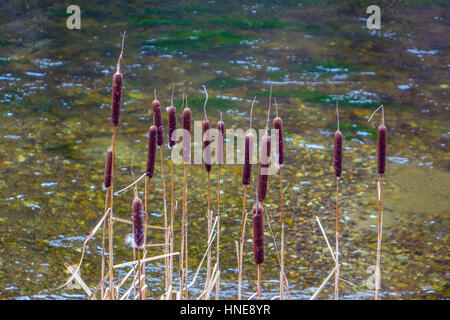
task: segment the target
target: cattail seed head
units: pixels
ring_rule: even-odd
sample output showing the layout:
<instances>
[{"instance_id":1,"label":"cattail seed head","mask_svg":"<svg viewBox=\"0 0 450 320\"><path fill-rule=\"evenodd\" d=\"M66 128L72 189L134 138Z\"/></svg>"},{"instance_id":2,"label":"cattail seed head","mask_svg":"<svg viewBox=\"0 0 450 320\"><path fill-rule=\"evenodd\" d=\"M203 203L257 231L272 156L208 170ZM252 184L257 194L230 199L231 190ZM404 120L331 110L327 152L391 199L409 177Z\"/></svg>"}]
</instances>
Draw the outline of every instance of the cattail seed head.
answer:
<instances>
[{"instance_id":1,"label":"cattail seed head","mask_svg":"<svg viewBox=\"0 0 450 320\"><path fill-rule=\"evenodd\" d=\"M183 137L183 160L186 164L190 162L190 152L191 144L190 146L191 141L190 137L191 129L191 111L190 109L186 107L183 111L182 117Z\"/></svg>"},{"instance_id":2,"label":"cattail seed head","mask_svg":"<svg viewBox=\"0 0 450 320\"><path fill-rule=\"evenodd\" d=\"M157 129L157 146L161 147L163 145L164 141L164 133L163 126L158 126Z\"/></svg>"},{"instance_id":3,"label":"cattail seed head","mask_svg":"<svg viewBox=\"0 0 450 320\"><path fill-rule=\"evenodd\" d=\"M256 264L260 264L264 262L264 227L263 210L261 205L258 204L253 207L253 234L254 256L254 261Z\"/></svg>"},{"instance_id":4,"label":"cattail seed head","mask_svg":"<svg viewBox=\"0 0 450 320\"><path fill-rule=\"evenodd\" d=\"M283 125L282 120L281 118L277 116L273 121L273 125L274 129L278 130L278 156L279 165L283 165L285 160L284 156L284 146L283 129Z\"/></svg>"},{"instance_id":5,"label":"cattail seed head","mask_svg":"<svg viewBox=\"0 0 450 320\"><path fill-rule=\"evenodd\" d=\"M172 135L173 133L176 129L176 121L177 123L176 116L176 109L174 106L170 106L168 109L168 128L169 146L172 147L176 144L176 141L172 139Z\"/></svg>"},{"instance_id":6,"label":"cattail seed head","mask_svg":"<svg viewBox=\"0 0 450 320\"><path fill-rule=\"evenodd\" d=\"M386 166L386 156L387 136L387 129L385 125L384 124L380 124L378 128L378 170L379 174L384 174Z\"/></svg>"},{"instance_id":7,"label":"cattail seed head","mask_svg":"<svg viewBox=\"0 0 450 320\"><path fill-rule=\"evenodd\" d=\"M143 249L144 243L144 226L143 217L142 202L137 196L132 203L133 215L133 223L134 241L137 249Z\"/></svg>"},{"instance_id":8,"label":"cattail seed head","mask_svg":"<svg viewBox=\"0 0 450 320\"><path fill-rule=\"evenodd\" d=\"M189 108L185 108L183 111L182 118L182 125L183 129L190 133L191 131L191 111Z\"/></svg>"},{"instance_id":9,"label":"cattail seed head","mask_svg":"<svg viewBox=\"0 0 450 320\"><path fill-rule=\"evenodd\" d=\"M157 135L157 127L154 125L152 125L149 130L148 148L147 157L147 164L146 175L150 178L152 178L154 174L155 157L156 153Z\"/></svg>"},{"instance_id":10,"label":"cattail seed head","mask_svg":"<svg viewBox=\"0 0 450 320\"><path fill-rule=\"evenodd\" d=\"M161 147L164 141L164 136L162 124L162 115L160 102L155 98L152 102L153 118L153 123L157 128L157 145Z\"/></svg>"},{"instance_id":11,"label":"cattail seed head","mask_svg":"<svg viewBox=\"0 0 450 320\"><path fill-rule=\"evenodd\" d=\"M245 185L250 185L252 166L253 151L254 145L254 136L252 133L248 133L245 137L245 146L244 161L243 170L242 183Z\"/></svg>"},{"instance_id":12,"label":"cattail seed head","mask_svg":"<svg viewBox=\"0 0 450 320\"><path fill-rule=\"evenodd\" d=\"M271 138L266 134L262 139L260 149L260 160L258 178L258 200L263 201L266 197L268 181L268 172L264 172L268 170L270 164L271 142Z\"/></svg>"},{"instance_id":13,"label":"cattail seed head","mask_svg":"<svg viewBox=\"0 0 450 320\"><path fill-rule=\"evenodd\" d=\"M217 163L219 164L223 164L223 155L224 157L223 149L224 143L225 129L225 125L223 121L221 119L217 124L218 135L217 140L217 146L216 153Z\"/></svg>"},{"instance_id":14,"label":"cattail seed head","mask_svg":"<svg viewBox=\"0 0 450 320\"><path fill-rule=\"evenodd\" d=\"M104 179L104 185L105 189L109 188L111 186L112 172L112 168L113 152L111 148L109 148L107 152L107 157L105 166Z\"/></svg>"},{"instance_id":15,"label":"cattail seed head","mask_svg":"<svg viewBox=\"0 0 450 320\"><path fill-rule=\"evenodd\" d=\"M203 146L203 151L206 171L209 172L211 171L211 152L209 148L206 148L210 145L211 141L210 126L210 121L206 119L205 118L202 122L202 126Z\"/></svg>"},{"instance_id":16,"label":"cattail seed head","mask_svg":"<svg viewBox=\"0 0 450 320\"><path fill-rule=\"evenodd\" d=\"M342 169L343 139L343 137L341 131L337 130L334 135L334 166L335 176L337 177L341 177Z\"/></svg>"},{"instance_id":17,"label":"cattail seed head","mask_svg":"<svg viewBox=\"0 0 450 320\"><path fill-rule=\"evenodd\" d=\"M162 125L162 118L161 107L160 102L156 99L152 101L153 119L153 126L154 124L157 128L158 127Z\"/></svg>"},{"instance_id":18,"label":"cattail seed head","mask_svg":"<svg viewBox=\"0 0 450 320\"><path fill-rule=\"evenodd\" d=\"M113 126L117 126L119 124L120 116L121 97L122 93L122 74L118 72L116 72L113 77L112 97L111 110L111 121Z\"/></svg>"}]
</instances>

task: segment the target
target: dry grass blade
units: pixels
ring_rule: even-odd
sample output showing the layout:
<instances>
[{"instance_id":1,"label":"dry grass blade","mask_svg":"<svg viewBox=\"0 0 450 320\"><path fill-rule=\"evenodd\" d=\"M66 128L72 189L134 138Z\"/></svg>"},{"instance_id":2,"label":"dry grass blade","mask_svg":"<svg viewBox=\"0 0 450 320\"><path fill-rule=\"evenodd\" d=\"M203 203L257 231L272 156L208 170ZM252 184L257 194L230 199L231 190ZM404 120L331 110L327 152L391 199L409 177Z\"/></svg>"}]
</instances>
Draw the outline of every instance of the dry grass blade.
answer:
<instances>
[{"instance_id":1,"label":"dry grass blade","mask_svg":"<svg viewBox=\"0 0 450 320\"><path fill-rule=\"evenodd\" d=\"M143 259L141 259L141 263L155 260L168 257L171 256L180 254L178 253L180 252L176 252L174 253L170 254L165 254L152 257ZM114 265L114 268L121 268L129 266L133 266L138 263L138 260L133 260L135 261L132 261L116 265Z\"/></svg>"},{"instance_id":2,"label":"dry grass blade","mask_svg":"<svg viewBox=\"0 0 450 320\"><path fill-rule=\"evenodd\" d=\"M332 256L335 263L336 263L336 259L327 237L325 232L323 228L321 223L320 222L319 218L316 216L316 220L319 225L319 226L324 237L330 252Z\"/></svg>"},{"instance_id":3,"label":"dry grass blade","mask_svg":"<svg viewBox=\"0 0 450 320\"><path fill-rule=\"evenodd\" d=\"M336 265L333 269L322 284L321 285L310 299L311 300L313 300L317 298L317 297L329 281L335 273L336 271Z\"/></svg>"},{"instance_id":4,"label":"dry grass blade","mask_svg":"<svg viewBox=\"0 0 450 320\"><path fill-rule=\"evenodd\" d=\"M218 217L216 217L216 218L210 233L208 242L208 246L197 269L191 282L188 286L189 289L195 282L197 278L202 265L207 255L211 248L212 244L214 241L217 233L214 232L217 224Z\"/></svg>"},{"instance_id":5,"label":"dry grass blade","mask_svg":"<svg viewBox=\"0 0 450 320\"><path fill-rule=\"evenodd\" d=\"M133 222L129 220L119 218L115 217L112 217L111 220L115 222L119 222L127 224L133 225ZM155 229L165 230L167 229L163 227L155 226L144 224L144 226L148 228Z\"/></svg>"},{"instance_id":6,"label":"dry grass blade","mask_svg":"<svg viewBox=\"0 0 450 320\"><path fill-rule=\"evenodd\" d=\"M92 292L79 275L79 274L74 272L76 271L67 263L64 264L67 269L74 277L74 278L82 288L84 290L88 297L91 296ZM93 300L96 300L95 296L94 298L93 296Z\"/></svg>"},{"instance_id":7,"label":"dry grass blade","mask_svg":"<svg viewBox=\"0 0 450 320\"><path fill-rule=\"evenodd\" d=\"M84 257L87 242L93 238L93 237L99 229L108 215L111 211L110 207L104 214L92 231L90 233L86 239L83 244L81 257L76 269L69 278L64 284L54 289L50 289L50 291L55 291L63 288L69 284L74 279L76 274L78 274L80 268Z\"/></svg>"},{"instance_id":8,"label":"dry grass blade","mask_svg":"<svg viewBox=\"0 0 450 320\"><path fill-rule=\"evenodd\" d=\"M276 252L279 264L281 264L281 255L279 251L278 250L275 237L270 222L270 216L267 209L265 207L264 210L265 211L268 224L269 230L271 234ZM283 271L283 278L280 278L280 283L282 280L284 288L286 288L286 293L289 299L290 299L290 294L288 285L288 281L285 273Z\"/></svg>"},{"instance_id":9,"label":"dry grass blade","mask_svg":"<svg viewBox=\"0 0 450 320\"><path fill-rule=\"evenodd\" d=\"M114 193L114 195L117 195L127 190L136 184L146 176L146 173L145 173L141 176L131 184L124 188Z\"/></svg>"}]
</instances>

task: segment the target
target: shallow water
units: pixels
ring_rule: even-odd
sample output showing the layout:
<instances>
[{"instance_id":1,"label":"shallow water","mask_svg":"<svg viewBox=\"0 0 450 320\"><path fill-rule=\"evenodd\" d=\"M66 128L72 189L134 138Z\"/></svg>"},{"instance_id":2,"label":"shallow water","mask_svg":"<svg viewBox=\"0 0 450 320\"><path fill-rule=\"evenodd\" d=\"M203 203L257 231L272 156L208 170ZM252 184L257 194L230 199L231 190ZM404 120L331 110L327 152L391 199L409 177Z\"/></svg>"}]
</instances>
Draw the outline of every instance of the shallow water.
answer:
<instances>
[{"instance_id":1,"label":"shallow water","mask_svg":"<svg viewBox=\"0 0 450 320\"><path fill-rule=\"evenodd\" d=\"M117 139L116 188L121 188L132 182L131 161L137 176L145 169L146 135L151 118L150 106L154 87L163 106L169 105L172 81L176 84L175 103L180 111L182 86L188 88L190 106L196 120L200 120L204 96L200 84L206 84L209 92L208 115L214 124L222 111L226 127L247 128L251 98L258 95L254 113L254 128L264 128L270 84L278 103L285 130L286 165L283 170L285 192L286 236L286 269L292 298L309 298L333 268L332 259L314 217L319 217L333 246L335 180L332 167L332 134L336 127L334 104L339 100L344 146L344 170L341 185L341 278L341 298L373 298L367 287L368 268L375 263L377 210L376 129L379 115L368 124L367 120L373 110L383 102L389 131L388 162L383 191L384 221L382 257L383 299L441 299L450 297L448 282L448 252L450 168L449 145L449 44L447 38L449 7L438 1L433 5L426 1L382 2L382 30L375 32L365 29L365 1L343 1L339 7L331 1L287 1L276 7L269 1L227 4L217 1L166 1L164 9L139 1L127 5L120 1L78 1L82 11L82 30L73 32L65 28L66 7L41 0L26 5L20 1L0 6L1 25L0 48L0 225L0 299L76 299L85 297L79 288L47 292L67 279L64 262L77 264L83 242L103 212L104 193L102 189L105 154L112 136L109 115L112 76L120 49L120 31L128 30L123 63L124 86L123 105ZM222 225L221 240L222 298L235 298L237 266L234 241L238 239L242 204L241 166L229 164L222 169ZM205 250L206 172L201 164L189 168L189 258L192 276ZM276 296L278 284L277 254L268 229L266 235L266 262L263 267L264 297ZM98 236L89 246L80 275L93 288L99 278L101 245ZM270 193L265 203L279 247L279 177L269 177ZM163 225L160 165L152 183L151 224ZM249 240L245 251L244 288L246 298L255 291L256 269ZM132 260L132 251L123 242L132 229L126 225L116 225L115 262ZM148 264L147 273L153 298L162 293L161 262ZM130 219L131 191L116 197L115 216ZM183 167L176 165L176 198L181 203ZM216 207L217 169L212 168L212 201ZM330 284L319 297L332 299L334 287ZM155 232L150 235L151 243L162 243L162 234ZM255 175L248 193L254 195ZM163 249L152 249L150 255L160 254ZM253 205L253 196L248 198L248 209ZM179 227L180 209L175 224ZM246 235L252 234L249 222ZM202 281L193 291L201 289Z\"/></svg>"}]
</instances>

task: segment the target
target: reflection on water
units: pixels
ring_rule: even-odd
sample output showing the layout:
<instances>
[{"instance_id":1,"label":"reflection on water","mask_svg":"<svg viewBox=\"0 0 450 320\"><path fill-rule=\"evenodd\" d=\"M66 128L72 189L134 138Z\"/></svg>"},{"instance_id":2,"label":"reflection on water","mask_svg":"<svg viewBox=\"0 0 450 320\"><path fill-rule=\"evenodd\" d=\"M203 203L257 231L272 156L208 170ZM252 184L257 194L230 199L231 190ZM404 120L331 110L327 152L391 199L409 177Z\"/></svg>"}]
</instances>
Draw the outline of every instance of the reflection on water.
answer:
<instances>
[{"instance_id":1,"label":"reflection on water","mask_svg":"<svg viewBox=\"0 0 450 320\"><path fill-rule=\"evenodd\" d=\"M173 81L177 87L175 105L180 109L182 87L187 86L195 120L200 120L203 101L201 84L206 84L210 95L208 114L211 121L217 121L222 110L226 127L248 128L250 102L255 94L254 128L263 128L268 98L268 88L271 84L285 125L286 164L284 170L287 235L286 269L293 298L309 298L332 268L332 261L314 217L319 216L329 237L333 239L334 181L332 166L332 134L336 126L334 106L338 100L341 110L341 129L344 134L344 171L342 185L342 268L342 297L347 298L372 298L366 287L367 268L375 263L377 206L376 179L376 119L367 124L368 115L382 102L386 107L386 122L389 129L389 159L385 182L385 223L382 254L383 298L448 298L448 200L450 158L449 153L448 44L446 40L448 7L417 1L383 7L382 31L370 31L365 28L365 9L351 1L341 7L325 2L287 2L276 6L269 1L247 4L194 1L167 2L165 7L150 6L139 0L131 4L111 0L107 6L93 1L79 3L82 10L82 31L70 31L65 28L66 7L41 1L25 6L10 3L1 10L0 63L0 138L0 221L1 225L0 298L84 299L81 290L37 293L43 289L55 287L66 279L63 262L77 263L83 241L100 217L104 199L102 187L105 152L110 143L109 108L112 76L120 46L120 31L128 30L123 64L124 84L123 106L117 144L117 188L125 187L132 181L130 167L133 156L135 174L145 169L146 135L151 118L150 104L156 87L159 100L168 106ZM237 267L234 240L238 239L242 202L239 166L228 165L222 171L222 210L221 263L224 298L235 298ZM201 165L192 165L189 177L190 266L197 267L205 248L206 174ZM271 236L266 233L267 262L263 268L265 298L275 296L278 285L277 255ZM99 272L100 242L97 237L89 247L81 273L88 285L95 286ZM279 236L279 183L271 177L267 209L275 236ZM253 264L251 245L249 240L245 246L244 291L248 297L255 289L256 268ZM150 206L152 224L163 224L159 165ZM130 227L117 225L116 261L132 260L132 253L125 243ZM148 265L147 276L154 296L161 294L163 280L160 262ZM129 219L132 193L122 193L117 197L116 216ZM175 195L181 201L182 168L177 166ZM155 232L150 235L150 242L160 243L163 235ZM217 168L212 168L213 189L217 184ZM322 297L333 297L331 286L323 291ZM179 226L180 214L178 209L175 225ZM152 249L151 255L159 254L161 249ZM202 289L202 281L192 292ZM249 197L248 208L254 204ZM250 189L254 192L255 178Z\"/></svg>"}]
</instances>

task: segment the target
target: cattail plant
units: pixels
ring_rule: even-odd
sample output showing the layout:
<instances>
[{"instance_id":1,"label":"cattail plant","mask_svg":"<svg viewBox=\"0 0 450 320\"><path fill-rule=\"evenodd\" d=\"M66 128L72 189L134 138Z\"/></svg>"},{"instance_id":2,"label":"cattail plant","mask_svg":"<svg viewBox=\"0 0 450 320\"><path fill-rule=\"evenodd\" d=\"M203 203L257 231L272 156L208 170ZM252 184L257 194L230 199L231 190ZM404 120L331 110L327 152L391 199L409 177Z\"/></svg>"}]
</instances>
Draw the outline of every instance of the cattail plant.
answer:
<instances>
[{"instance_id":1,"label":"cattail plant","mask_svg":"<svg viewBox=\"0 0 450 320\"><path fill-rule=\"evenodd\" d=\"M245 136L245 142L244 163L243 168L242 183L244 186L243 204L242 213L242 219L239 249L238 272L238 299L241 300L242 296L242 282L243 260L243 252L245 233L245 227L247 218L246 201L247 188L250 183L251 179L252 161L253 156L254 140L254 136L252 132L252 119L253 109L256 98L256 95L252 102L250 113L250 123L249 132Z\"/></svg>"},{"instance_id":2,"label":"cattail plant","mask_svg":"<svg viewBox=\"0 0 450 320\"><path fill-rule=\"evenodd\" d=\"M370 121L376 112L381 109L382 113L381 121L378 127L378 142L377 140L378 147L377 156L379 177L378 188L379 213L378 215L377 250L377 254L375 274L375 300L379 300L379 292L381 281L381 271L380 267L381 259L382 228L382 188L383 174L385 173L386 163L387 132L387 128L384 121L384 108L382 104L371 116L368 121Z\"/></svg>"},{"instance_id":3,"label":"cattail plant","mask_svg":"<svg viewBox=\"0 0 450 320\"><path fill-rule=\"evenodd\" d=\"M270 165L271 145L271 139L268 133L268 125L270 117L271 100L272 92L272 86L270 90L268 111L266 123L265 134L261 140L259 156L260 159L258 176L257 199L256 205L253 209L253 225L254 247L254 254L255 262L258 266L258 299L261 299L261 265L264 260L264 237L263 216L262 212L263 208L263 204L266 196L268 183L268 170ZM261 203L259 207L258 201Z\"/></svg>"},{"instance_id":4,"label":"cattail plant","mask_svg":"<svg viewBox=\"0 0 450 320\"><path fill-rule=\"evenodd\" d=\"M183 268L185 267L186 272L185 295L186 299L188 296L187 275L188 263L188 256L187 233L188 235L187 226L187 163L190 163L191 155L191 111L188 105L188 100L186 94L186 108L184 108L182 116L183 138L183 154L184 168L183 191L183 201L181 235L181 243L180 266L180 295L182 299L183 285L184 275ZM185 265L183 265L183 259L185 259Z\"/></svg>"},{"instance_id":5,"label":"cattail plant","mask_svg":"<svg viewBox=\"0 0 450 320\"><path fill-rule=\"evenodd\" d=\"M145 213L144 244L144 249L143 253L146 254L147 236L148 213L149 209L150 182L154 175L155 159L156 154L157 136L157 127L153 124L149 129L148 146L147 151L147 155L145 185ZM145 262L142 267L142 271L144 275L144 287L145 285Z\"/></svg>"},{"instance_id":6,"label":"cattail plant","mask_svg":"<svg viewBox=\"0 0 450 320\"><path fill-rule=\"evenodd\" d=\"M141 250L144 249L144 228L143 217L142 202L137 194L137 188L135 191L135 197L132 204L133 214L133 225L134 243L137 250L138 261L139 293L139 298L141 301L142 297L141 274L141 261L140 263Z\"/></svg>"},{"instance_id":7,"label":"cattail plant","mask_svg":"<svg viewBox=\"0 0 450 320\"><path fill-rule=\"evenodd\" d=\"M156 99L156 88L155 91L155 96L152 102L153 118L153 124L157 129L157 145L159 149L161 169L161 175L163 191L163 208L164 216L165 238L165 242L167 243L169 235L167 225L168 227L167 212L166 195L166 191L164 171L164 164L163 159L162 146L164 142L164 132L163 127L161 106L160 102ZM165 277L166 291L168 290L169 282L168 273L169 275L169 260L167 256L164 260L165 260ZM166 255L168 252L168 247L164 246L164 251Z\"/></svg>"},{"instance_id":8,"label":"cattail plant","mask_svg":"<svg viewBox=\"0 0 450 320\"><path fill-rule=\"evenodd\" d=\"M111 180L111 184L109 188L110 193L110 219L113 216L113 201L114 169L115 148L116 128L118 126L120 118L120 111L122 92L122 81L123 79L121 71L121 66L124 47L124 43L126 32L124 32L122 38L121 52L119 56L116 71L113 77L111 112L111 120L113 128L112 141ZM109 280L110 288L110 295L112 299L115 299L114 279L113 256L113 222L109 219L108 235L109 241L109 254L110 276Z\"/></svg>"},{"instance_id":9,"label":"cattail plant","mask_svg":"<svg viewBox=\"0 0 450 320\"><path fill-rule=\"evenodd\" d=\"M204 113L204 117L202 121L202 132L203 148L204 166L207 173L208 188L207 201L207 215L208 239L211 233L212 225L211 200L211 195L210 188L211 190L210 177L210 172L212 168L211 161L211 152L209 146L211 142L210 123L207 117L206 107L208 99L208 93L205 86L203 84L203 88L205 92L205 100L203 108ZM211 267L211 252L212 251L208 250L207 257L207 272L206 277L205 288L207 287L210 279Z\"/></svg>"},{"instance_id":10,"label":"cattail plant","mask_svg":"<svg viewBox=\"0 0 450 320\"><path fill-rule=\"evenodd\" d=\"M256 263L258 267L257 274L257 296L260 301L261 299L261 286L262 282L261 271L261 265L264 261L264 228L263 207L257 203L253 208L253 218L252 216L253 224L253 236L254 258L255 265Z\"/></svg>"},{"instance_id":11,"label":"cattail plant","mask_svg":"<svg viewBox=\"0 0 450 320\"><path fill-rule=\"evenodd\" d=\"M337 300L339 296L339 287L338 289L340 268L339 261L339 183L342 171L342 165L343 143L343 136L340 130L339 125L339 114L338 103L336 102L337 128L334 134L334 170L336 178L336 215L335 219L336 247L336 252L335 256L336 260L335 275L335 299Z\"/></svg>"},{"instance_id":12,"label":"cattail plant","mask_svg":"<svg viewBox=\"0 0 450 320\"><path fill-rule=\"evenodd\" d=\"M168 117L168 148L170 149L177 143L172 136L176 129L176 109L173 104L174 92L174 83L172 83L172 87L171 104L167 109ZM171 169L171 198L170 227L169 234L170 240L169 251L171 255L173 253L174 233L173 229L175 205L174 200L174 168L173 161L170 161ZM173 256L170 256L169 263L170 274L169 275L169 286L173 285L172 284L173 270ZM184 102L184 93L183 95L183 104Z\"/></svg>"},{"instance_id":13,"label":"cattail plant","mask_svg":"<svg viewBox=\"0 0 450 320\"><path fill-rule=\"evenodd\" d=\"M284 300L284 285L285 281L284 262L284 253L285 249L284 240L284 206L283 189L282 168L284 164L285 157L284 152L283 124L281 117L279 117L278 112L278 108L277 103L275 98L274 100L276 111L276 116L273 121L273 127L278 133L278 143L277 148L275 151L276 157L278 161L279 170L280 188L281 210L281 232L280 265L280 300Z\"/></svg>"},{"instance_id":14,"label":"cattail plant","mask_svg":"<svg viewBox=\"0 0 450 320\"><path fill-rule=\"evenodd\" d=\"M221 197L220 193L221 183L220 184L221 176L221 164L223 164L223 150L225 131L225 125L222 118L222 112L220 112L220 120L218 121L216 126L217 130L216 158L218 166L218 174L217 197L217 212L218 218L217 227L218 225L217 234L216 259L217 266L219 269L220 255L220 201ZM216 284L215 300L219 300L220 279L220 274Z\"/></svg>"}]
</instances>

